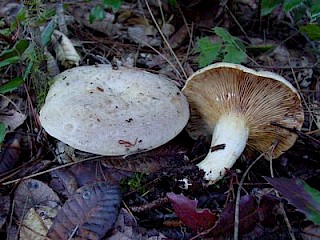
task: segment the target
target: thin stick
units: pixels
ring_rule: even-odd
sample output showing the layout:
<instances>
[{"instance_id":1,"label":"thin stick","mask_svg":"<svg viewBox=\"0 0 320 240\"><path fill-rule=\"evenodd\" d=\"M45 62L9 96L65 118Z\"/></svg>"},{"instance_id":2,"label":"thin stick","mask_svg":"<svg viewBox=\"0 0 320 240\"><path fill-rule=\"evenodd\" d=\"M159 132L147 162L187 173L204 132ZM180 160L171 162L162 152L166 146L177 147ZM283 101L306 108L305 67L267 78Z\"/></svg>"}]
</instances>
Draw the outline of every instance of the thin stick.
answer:
<instances>
[{"instance_id":1,"label":"thin stick","mask_svg":"<svg viewBox=\"0 0 320 240\"><path fill-rule=\"evenodd\" d=\"M239 185L237 191L235 207L235 211L234 228L234 240L238 240L238 236L239 218L239 206L241 190L246 176L252 167L257 161L263 157L265 153L262 153L254 160L246 170L243 175L239 183Z\"/></svg>"},{"instance_id":2,"label":"thin stick","mask_svg":"<svg viewBox=\"0 0 320 240\"><path fill-rule=\"evenodd\" d=\"M0 184L0 185L4 186L7 185L21 181L26 179L30 179L30 178L38 176L56 170L66 167L71 166L75 164L81 163L89 160L93 160L105 157L103 156L95 156L93 157L92 157L80 160L80 161L68 163L60 166L58 166L54 168L39 172L28 176L24 177L9 181Z\"/></svg>"},{"instance_id":3,"label":"thin stick","mask_svg":"<svg viewBox=\"0 0 320 240\"><path fill-rule=\"evenodd\" d=\"M145 0L146 5L148 9L150 15L160 34L163 39L163 40L167 46L169 50L170 51L177 62L178 65L186 80L188 77L181 64L181 63L173 50L170 45L166 38L162 32L160 27L157 22L153 14L149 5L148 0Z\"/></svg>"},{"instance_id":4,"label":"thin stick","mask_svg":"<svg viewBox=\"0 0 320 240\"><path fill-rule=\"evenodd\" d=\"M296 77L296 75L292 67L291 67L291 71L293 75L294 80L296 84L296 88L297 88L300 94L300 96L303 102L309 113L311 117L313 122L316 123L316 121L314 115L313 115L311 110L306 101L302 93L300 86ZM289 57L289 62L291 66L291 63L290 58Z\"/></svg>"},{"instance_id":5,"label":"thin stick","mask_svg":"<svg viewBox=\"0 0 320 240\"><path fill-rule=\"evenodd\" d=\"M285 211L284 206L282 202L280 202L279 207L280 207L280 211L283 217L285 222L288 229L289 234L292 240L294 240L296 239L293 232L291 225ZM272 158L268 159L270 160L270 174L272 178L274 178L274 174L272 164ZM275 193L278 198L280 198L279 192L278 191L274 189Z\"/></svg>"}]
</instances>

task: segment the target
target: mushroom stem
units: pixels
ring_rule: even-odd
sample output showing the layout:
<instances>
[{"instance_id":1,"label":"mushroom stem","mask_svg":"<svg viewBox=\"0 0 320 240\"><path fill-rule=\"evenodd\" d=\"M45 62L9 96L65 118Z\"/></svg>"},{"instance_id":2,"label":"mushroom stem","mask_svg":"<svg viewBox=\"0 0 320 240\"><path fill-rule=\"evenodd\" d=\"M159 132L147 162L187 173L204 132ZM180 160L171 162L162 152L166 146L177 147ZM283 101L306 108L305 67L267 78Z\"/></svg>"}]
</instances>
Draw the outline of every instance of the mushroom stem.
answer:
<instances>
[{"instance_id":1,"label":"mushroom stem","mask_svg":"<svg viewBox=\"0 0 320 240\"><path fill-rule=\"evenodd\" d=\"M209 181L209 184L212 184L217 181L223 177L227 169L231 168L236 161L242 153L245 148L248 139L249 133L249 129L245 118L242 114L234 113L228 113L221 116L215 127L213 131L211 146L210 151L202 162L200 162L197 166L205 172L205 179ZM222 145L220 144L224 144L224 148L214 150L215 146Z\"/></svg>"}]
</instances>

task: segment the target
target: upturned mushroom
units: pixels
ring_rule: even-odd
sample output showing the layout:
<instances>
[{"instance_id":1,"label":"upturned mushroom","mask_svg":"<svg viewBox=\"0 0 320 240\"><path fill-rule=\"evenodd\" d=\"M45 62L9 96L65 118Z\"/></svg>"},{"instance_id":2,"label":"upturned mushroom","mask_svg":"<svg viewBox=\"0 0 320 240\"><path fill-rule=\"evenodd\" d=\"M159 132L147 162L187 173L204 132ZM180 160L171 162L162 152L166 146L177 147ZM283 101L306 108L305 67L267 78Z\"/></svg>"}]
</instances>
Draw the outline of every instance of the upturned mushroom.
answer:
<instances>
[{"instance_id":1,"label":"upturned mushroom","mask_svg":"<svg viewBox=\"0 0 320 240\"><path fill-rule=\"evenodd\" d=\"M252 151L267 152L272 145L277 143L269 157L276 158L291 147L297 139L297 135L272 123L276 123L287 128L294 128L300 130L304 120L304 113L299 94L292 84L282 77L274 73L265 71L255 71L241 65L226 63L216 63L198 71L189 77L182 91L186 96L190 105L191 114L187 129L192 138L196 138L202 135L212 136L211 149L205 158L197 166L205 172L205 178L211 185L223 177L227 169L231 168L244 151Z\"/></svg>"},{"instance_id":2,"label":"upturned mushroom","mask_svg":"<svg viewBox=\"0 0 320 240\"><path fill-rule=\"evenodd\" d=\"M114 156L125 155L150 150L164 144L176 136L187 124L189 116L189 108L187 100L174 83L163 76L143 71L121 67L115 71L110 65L98 65L96 66L85 66L73 68L57 75L47 95L45 103L40 112L40 122L47 133L74 148L91 153L108 156Z\"/></svg>"}]
</instances>

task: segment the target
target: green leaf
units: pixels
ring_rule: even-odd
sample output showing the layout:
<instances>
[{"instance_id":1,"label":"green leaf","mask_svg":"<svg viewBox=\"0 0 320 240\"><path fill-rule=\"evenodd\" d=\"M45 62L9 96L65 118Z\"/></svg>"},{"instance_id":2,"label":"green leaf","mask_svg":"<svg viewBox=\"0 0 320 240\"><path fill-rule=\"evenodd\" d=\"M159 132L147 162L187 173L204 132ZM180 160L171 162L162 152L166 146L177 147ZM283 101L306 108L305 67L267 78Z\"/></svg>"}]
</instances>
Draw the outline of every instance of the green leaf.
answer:
<instances>
[{"instance_id":1,"label":"green leaf","mask_svg":"<svg viewBox=\"0 0 320 240\"><path fill-rule=\"evenodd\" d=\"M246 49L249 53L257 55L258 54L264 53L268 51L270 51L276 47L276 45L271 45L271 44L269 45L251 45L246 48Z\"/></svg>"},{"instance_id":2,"label":"green leaf","mask_svg":"<svg viewBox=\"0 0 320 240\"><path fill-rule=\"evenodd\" d=\"M90 12L89 19L89 20L91 24L96 20L103 20L105 17L105 12L102 6L101 5L97 5L93 7Z\"/></svg>"},{"instance_id":3,"label":"green leaf","mask_svg":"<svg viewBox=\"0 0 320 240\"><path fill-rule=\"evenodd\" d=\"M276 8L282 4L283 0L262 0L261 3L261 16L265 16L269 14Z\"/></svg>"},{"instance_id":4,"label":"green leaf","mask_svg":"<svg viewBox=\"0 0 320 240\"><path fill-rule=\"evenodd\" d=\"M34 64L34 62L33 61L29 61L27 66L24 71L23 78L25 80L31 72L32 68Z\"/></svg>"},{"instance_id":5,"label":"green leaf","mask_svg":"<svg viewBox=\"0 0 320 240\"><path fill-rule=\"evenodd\" d=\"M26 39L22 39L20 40L15 44L14 48L20 57L24 52L29 46L30 42Z\"/></svg>"},{"instance_id":6,"label":"green leaf","mask_svg":"<svg viewBox=\"0 0 320 240\"><path fill-rule=\"evenodd\" d=\"M14 46L14 47L4 50L0 55L0 61L2 61L9 58L17 56L17 57L21 56L28 47L29 45L29 41L25 39L20 39Z\"/></svg>"},{"instance_id":7,"label":"green leaf","mask_svg":"<svg viewBox=\"0 0 320 240\"><path fill-rule=\"evenodd\" d=\"M6 133L6 127L1 121L0 124L0 144L2 144L4 140Z\"/></svg>"},{"instance_id":8,"label":"green leaf","mask_svg":"<svg viewBox=\"0 0 320 240\"><path fill-rule=\"evenodd\" d=\"M3 28L5 29L0 29L0 34L4 36L9 37L11 35L12 31L8 28Z\"/></svg>"},{"instance_id":9,"label":"green leaf","mask_svg":"<svg viewBox=\"0 0 320 240\"><path fill-rule=\"evenodd\" d=\"M221 27L214 27L213 30L215 33L217 35L222 38L223 41L227 43L232 44L234 42L234 38L225 28Z\"/></svg>"},{"instance_id":10,"label":"green leaf","mask_svg":"<svg viewBox=\"0 0 320 240\"><path fill-rule=\"evenodd\" d=\"M204 37L197 40L197 45L196 52L198 52L201 54L197 57L197 61L200 67L203 67L208 65L212 63L218 56L221 51L221 43L212 43L208 37Z\"/></svg>"},{"instance_id":11,"label":"green leaf","mask_svg":"<svg viewBox=\"0 0 320 240\"><path fill-rule=\"evenodd\" d=\"M41 33L41 42L43 47L47 46L51 41L51 36L56 27L56 24L54 19L52 19L46 26Z\"/></svg>"},{"instance_id":12,"label":"green leaf","mask_svg":"<svg viewBox=\"0 0 320 240\"><path fill-rule=\"evenodd\" d=\"M177 1L175 0L168 0L169 5L173 6L174 7L177 5Z\"/></svg>"},{"instance_id":13,"label":"green leaf","mask_svg":"<svg viewBox=\"0 0 320 240\"><path fill-rule=\"evenodd\" d=\"M106 7L112 7L113 10L116 11L119 9L122 3L122 0L102 0L103 5Z\"/></svg>"},{"instance_id":14,"label":"green leaf","mask_svg":"<svg viewBox=\"0 0 320 240\"><path fill-rule=\"evenodd\" d=\"M17 20L15 21L21 22L25 21L27 19L26 8L24 7L22 7L18 12L15 18Z\"/></svg>"},{"instance_id":15,"label":"green leaf","mask_svg":"<svg viewBox=\"0 0 320 240\"><path fill-rule=\"evenodd\" d=\"M283 7L285 12L288 12L297 7L303 3L303 0L284 0L284 2Z\"/></svg>"},{"instance_id":16,"label":"green leaf","mask_svg":"<svg viewBox=\"0 0 320 240\"><path fill-rule=\"evenodd\" d=\"M1 86L0 87L0 94L6 94L4 93L10 92L17 89L23 82L24 81L22 77L18 77Z\"/></svg>"},{"instance_id":17,"label":"green leaf","mask_svg":"<svg viewBox=\"0 0 320 240\"><path fill-rule=\"evenodd\" d=\"M47 8L49 9L45 9L45 11L41 12L40 13L37 17L36 19L36 23L38 24L42 24L44 25L48 20L54 16L55 16L56 13L55 8Z\"/></svg>"},{"instance_id":18,"label":"green leaf","mask_svg":"<svg viewBox=\"0 0 320 240\"><path fill-rule=\"evenodd\" d=\"M320 1L318 0L312 0L311 3L311 21L316 21L320 16Z\"/></svg>"},{"instance_id":19,"label":"green leaf","mask_svg":"<svg viewBox=\"0 0 320 240\"><path fill-rule=\"evenodd\" d=\"M18 57L20 56L14 56L9 58L8 58L0 62L0 68L1 68L8 65L13 64L18 62L20 58Z\"/></svg>"},{"instance_id":20,"label":"green leaf","mask_svg":"<svg viewBox=\"0 0 320 240\"><path fill-rule=\"evenodd\" d=\"M309 24L302 26L299 28L301 32L305 33L311 40L316 41L320 41L320 26L316 24Z\"/></svg>"},{"instance_id":21,"label":"green leaf","mask_svg":"<svg viewBox=\"0 0 320 240\"><path fill-rule=\"evenodd\" d=\"M247 57L246 53L242 50L240 49L236 46L232 44L227 44L225 47L224 51L226 52L225 57L224 55L223 61L231 63L241 63L245 62Z\"/></svg>"}]
</instances>

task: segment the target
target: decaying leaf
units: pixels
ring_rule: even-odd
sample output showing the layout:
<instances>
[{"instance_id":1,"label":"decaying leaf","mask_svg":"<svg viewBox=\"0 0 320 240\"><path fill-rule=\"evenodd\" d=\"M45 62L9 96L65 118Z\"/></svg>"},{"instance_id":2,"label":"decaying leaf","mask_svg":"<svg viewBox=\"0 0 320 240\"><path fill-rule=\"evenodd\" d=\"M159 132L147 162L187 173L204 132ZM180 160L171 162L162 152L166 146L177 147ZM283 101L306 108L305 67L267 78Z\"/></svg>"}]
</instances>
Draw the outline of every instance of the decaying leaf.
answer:
<instances>
[{"instance_id":1,"label":"decaying leaf","mask_svg":"<svg viewBox=\"0 0 320 240\"><path fill-rule=\"evenodd\" d=\"M71 237L77 239L101 239L113 226L117 218L121 199L119 187L116 185L111 185L108 183L103 181L100 181L85 185L78 189L71 198L67 200L55 218L52 226L47 235L50 239L71 239Z\"/></svg>"},{"instance_id":2,"label":"decaying leaf","mask_svg":"<svg viewBox=\"0 0 320 240\"><path fill-rule=\"evenodd\" d=\"M167 144L161 146L150 151L140 153L127 156L125 160L121 157L109 157L101 160L102 165L109 168L113 168L130 172L134 172L145 173L147 174L157 172L163 169L176 166L177 167L184 166L186 163L185 159L187 154L187 147L179 143L179 137L172 140Z\"/></svg>"},{"instance_id":3,"label":"decaying leaf","mask_svg":"<svg viewBox=\"0 0 320 240\"><path fill-rule=\"evenodd\" d=\"M10 110L1 113L0 116L0 122L1 122L6 126L7 132L11 132L13 131L22 124L23 124L26 118L26 115L14 109L10 109Z\"/></svg>"},{"instance_id":4,"label":"decaying leaf","mask_svg":"<svg viewBox=\"0 0 320 240\"><path fill-rule=\"evenodd\" d=\"M149 235L147 231L143 228L139 227L136 221L130 213L126 210L122 208L119 214L116 222L115 225L113 233L108 239L111 240L117 240L121 239L126 240L137 240L135 239L144 240L158 240L167 239L164 235L160 233L156 234L154 233Z\"/></svg>"},{"instance_id":5,"label":"decaying leaf","mask_svg":"<svg viewBox=\"0 0 320 240\"><path fill-rule=\"evenodd\" d=\"M39 180L33 179L29 179L27 180L23 180L18 186L15 192L14 199L14 211L17 216L21 221L30 208L33 208L42 206L46 206L51 208L55 208L60 204L60 200L56 193L47 185Z\"/></svg>"},{"instance_id":6,"label":"decaying leaf","mask_svg":"<svg viewBox=\"0 0 320 240\"><path fill-rule=\"evenodd\" d=\"M75 177L77 182L78 186L82 186L90 182L99 181L99 180L111 182L116 184L118 183L124 178L132 175L132 173L130 172L125 171L112 168L106 168L100 165L101 164L97 161L93 162L94 161L89 161L73 165L70 169L70 170Z\"/></svg>"},{"instance_id":7,"label":"decaying leaf","mask_svg":"<svg viewBox=\"0 0 320 240\"><path fill-rule=\"evenodd\" d=\"M69 68L74 66L78 66L81 59L69 38L59 31L58 30L54 30L54 31L51 38L54 43L55 47L55 51L58 59L64 67Z\"/></svg>"},{"instance_id":8,"label":"decaying leaf","mask_svg":"<svg viewBox=\"0 0 320 240\"><path fill-rule=\"evenodd\" d=\"M75 176L71 173L69 169L63 168L61 169L55 170L50 173L52 177L51 181L50 182L50 186L60 195L67 199L77 190L78 186Z\"/></svg>"},{"instance_id":9,"label":"decaying leaf","mask_svg":"<svg viewBox=\"0 0 320 240\"><path fill-rule=\"evenodd\" d=\"M304 213L307 218L312 221L316 224L320 225L320 192L306 184L303 180L294 178L295 179L282 178L278 178L264 177L274 188L282 194L284 198L285 198L301 212Z\"/></svg>"},{"instance_id":10,"label":"decaying leaf","mask_svg":"<svg viewBox=\"0 0 320 240\"><path fill-rule=\"evenodd\" d=\"M240 211L239 212L239 233L242 234L247 233L253 230L259 220L258 215L257 203L254 197L250 195L245 195L240 198L239 207ZM214 237L228 236L233 234L234 226L234 219L235 205L233 201L224 208L216 225L209 233L207 236Z\"/></svg>"},{"instance_id":11,"label":"decaying leaf","mask_svg":"<svg viewBox=\"0 0 320 240\"><path fill-rule=\"evenodd\" d=\"M160 46L161 44L161 40L158 35L157 33L157 29L151 25L145 24L139 24L141 25L137 25L128 27L128 35L130 39L136 43L140 44L143 46L149 46L147 45L156 46Z\"/></svg>"},{"instance_id":12,"label":"decaying leaf","mask_svg":"<svg viewBox=\"0 0 320 240\"><path fill-rule=\"evenodd\" d=\"M188 227L194 230L204 230L209 228L213 226L219 217L208 209L197 209L197 205L198 201L196 200L192 200L182 195L178 195L174 193L170 192L171 193L167 193L167 197L168 197L172 205L175 212L181 221Z\"/></svg>"},{"instance_id":13,"label":"decaying leaf","mask_svg":"<svg viewBox=\"0 0 320 240\"><path fill-rule=\"evenodd\" d=\"M9 213L10 207L10 197L8 196L1 196L0 199L0 230L5 223L7 218L7 217Z\"/></svg>"},{"instance_id":14,"label":"decaying leaf","mask_svg":"<svg viewBox=\"0 0 320 240\"><path fill-rule=\"evenodd\" d=\"M57 208L53 208L46 206L41 206L34 208L30 208L27 213L22 222L22 225L20 231L20 239L22 240L26 240L30 239L35 240L47 240L46 235L52 224L53 219L54 219L57 214L58 210Z\"/></svg>"},{"instance_id":15,"label":"decaying leaf","mask_svg":"<svg viewBox=\"0 0 320 240\"><path fill-rule=\"evenodd\" d=\"M318 225L311 225L303 229L303 232L301 234L302 239L305 240L319 240L320 238L320 226Z\"/></svg>"},{"instance_id":16,"label":"decaying leaf","mask_svg":"<svg viewBox=\"0 0 320 240\"><path fill-rule=\"evenodd\" d=\"M13 137L14 138L8 139L7 139L5 143L2 147L0 154L0 174L7 172L12 169L18 160L20 152L20 147L19 140Z\"/></svg>"},{"instance_id":17,"label":"decaying leaf","mask_svg":"<svg viewBox=\"0 0 320 240\"><path fill-rule=\"evenodd\" d=\"M258 212L260 223L263 227L268 227L270 228L276 226L277 222L277 217L280 213L279 206L279 200L276 196L269 193L262 196L258 202Z\"/></svg>"},{"instance_id":18,"label":"decaying leaf","mask_svg":"<svg viewBox=\"0 0 320 240\"><path fill-rule=\"evenodd\" d=\"M320 105L319 103L315 103L311 105L311 109L312 108L315 120L315 123L318 129L320 129Z\"/></svg>"}]
</instances>

